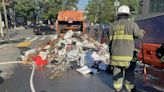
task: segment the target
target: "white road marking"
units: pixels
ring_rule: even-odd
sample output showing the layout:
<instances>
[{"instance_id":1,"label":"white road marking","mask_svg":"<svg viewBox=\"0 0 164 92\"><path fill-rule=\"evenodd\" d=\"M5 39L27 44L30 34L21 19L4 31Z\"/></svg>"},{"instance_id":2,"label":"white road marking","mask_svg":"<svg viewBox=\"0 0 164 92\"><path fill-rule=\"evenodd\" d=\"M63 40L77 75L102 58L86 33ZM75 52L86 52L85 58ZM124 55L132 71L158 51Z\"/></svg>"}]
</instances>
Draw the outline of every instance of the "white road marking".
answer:
<instances>
[{"instance_id":1,"label":"white road marking","mask_svg":"<svg viewBox=\"0 0 164 92\"><path fill-rule=\"evenodd\" d=\"M40 40L44 40L46 37L47 36L43 36Z\"/></svg>"},{"instance_id":2,"label":"white road marking","mask_svg":"<svg viewBox=\"0 0 164 92\"><path fill-rule=\"evenodd\" d=\"M39 37L35 37L32 39L28 41L34 41Z\"/></svg>"},{"instance_id":3,"label":"white road marking","mask_svg":"<svg viewBox=\"0 0 164 92\"><path fill-rule=\"evenodd\" d=\"M29 40L33 37L28 37L24 39Z\"/></svg>"}]
</instances>

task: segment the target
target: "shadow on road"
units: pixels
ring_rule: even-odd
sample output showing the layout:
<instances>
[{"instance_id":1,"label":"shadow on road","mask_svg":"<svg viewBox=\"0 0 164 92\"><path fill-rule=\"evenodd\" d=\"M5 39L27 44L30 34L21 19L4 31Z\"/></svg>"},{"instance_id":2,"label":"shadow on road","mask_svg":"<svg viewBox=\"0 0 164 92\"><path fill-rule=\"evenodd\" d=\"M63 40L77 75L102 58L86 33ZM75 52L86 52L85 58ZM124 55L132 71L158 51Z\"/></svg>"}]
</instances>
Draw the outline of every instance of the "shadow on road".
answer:
<instances>
[{"instance_id":1,"label":"shadow on road","mask_svg":"<svg viewBox=\"0 0 164 92\"><path fill-rule=\"evenodd\" d=\"M5 81L1 76L0 78L0 85Z\"/></svg>"},{"instance_id":2,"label":"shadow on road","mask_svg":"<svg viewBox=\"0 0 164 92\"><path fill-rule=\"evenodd\" d=\"M4 80L1 76L0 79L0 85L3 84ZM1 70L0 72L1 74Z\"/></svg>"}]
</instances>

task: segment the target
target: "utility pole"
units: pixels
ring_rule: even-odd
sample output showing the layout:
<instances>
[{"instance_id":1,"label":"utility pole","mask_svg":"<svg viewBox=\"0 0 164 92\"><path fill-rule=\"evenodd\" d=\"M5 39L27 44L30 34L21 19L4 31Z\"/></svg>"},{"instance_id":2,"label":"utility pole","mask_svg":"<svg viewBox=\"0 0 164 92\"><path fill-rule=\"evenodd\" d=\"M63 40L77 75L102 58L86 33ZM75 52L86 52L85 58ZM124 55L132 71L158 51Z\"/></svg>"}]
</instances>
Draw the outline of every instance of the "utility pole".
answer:
<instances>
[{"instance_id":1,"label":"utility pole","mask_svg":"<svg viewBox=\"0 0 164 92\"><path fill-rule=\"evenodd\" d=\"M4 38L3 28L2 24L2 20L1 11L0 12L0 33L2 38Z\"/></svg>"},{"instance_id":2,"label":"utility pole","mask_svg":"<svg viewBox=\"0 0 164 92\"><path fill-rule=\"evenodd\" d=\"M6 9L6 5L4 0L2 0L2 2L4 13L5 21L5 25L7 33L7 38L9 42L9 36L8 23L7 14Z\"/></svg>"}]
</instances>

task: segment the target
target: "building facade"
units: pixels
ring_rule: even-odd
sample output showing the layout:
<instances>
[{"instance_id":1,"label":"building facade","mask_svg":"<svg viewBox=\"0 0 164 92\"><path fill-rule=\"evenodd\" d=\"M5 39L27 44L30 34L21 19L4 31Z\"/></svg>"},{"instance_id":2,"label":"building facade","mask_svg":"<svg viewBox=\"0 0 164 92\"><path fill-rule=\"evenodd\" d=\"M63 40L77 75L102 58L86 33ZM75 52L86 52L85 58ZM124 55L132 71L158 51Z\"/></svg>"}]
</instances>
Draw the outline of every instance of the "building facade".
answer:
<instances>
[{"instance_id":1,"label":"building facade","mask_svg":"<svg viewBox=\"0 0 164 92\"><path fill-rule=\"evenodd\" d=\"M154 16L162 15L163 14L164 16L164 0L140 0L140 1L139 16L138 14L137 19L143 19L151 17L156 17Z\"/></svg>"}]
</instances>

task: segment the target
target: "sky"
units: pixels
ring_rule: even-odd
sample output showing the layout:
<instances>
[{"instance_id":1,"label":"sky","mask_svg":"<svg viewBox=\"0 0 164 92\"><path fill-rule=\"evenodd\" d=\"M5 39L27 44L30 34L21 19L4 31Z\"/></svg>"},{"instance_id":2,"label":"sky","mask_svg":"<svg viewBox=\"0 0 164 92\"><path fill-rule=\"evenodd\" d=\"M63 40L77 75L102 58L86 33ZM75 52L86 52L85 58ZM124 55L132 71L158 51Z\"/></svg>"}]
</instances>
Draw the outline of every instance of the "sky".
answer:
<instances>
[{"instance_id":1,"label":"sky","mask_svg":"<svg viewBox=\"0 0 164 92\"><path fill-rule=\"evenodd\" d=\"M78 5L78 9L80 10L84 10L86 5L87 5L88 1L89 0L79 0Z\"/></svg>"}]
</instances>

